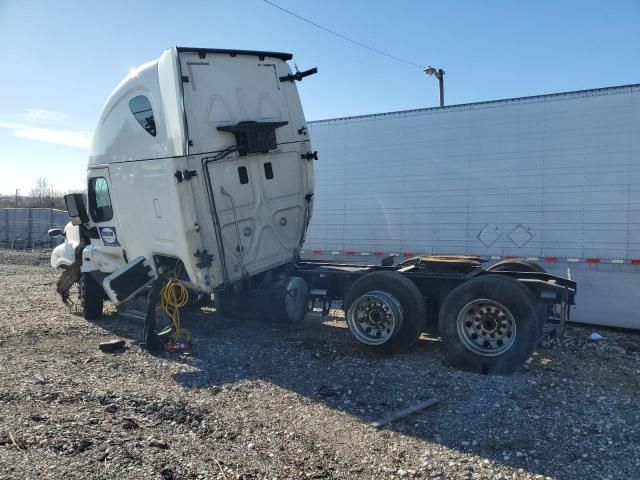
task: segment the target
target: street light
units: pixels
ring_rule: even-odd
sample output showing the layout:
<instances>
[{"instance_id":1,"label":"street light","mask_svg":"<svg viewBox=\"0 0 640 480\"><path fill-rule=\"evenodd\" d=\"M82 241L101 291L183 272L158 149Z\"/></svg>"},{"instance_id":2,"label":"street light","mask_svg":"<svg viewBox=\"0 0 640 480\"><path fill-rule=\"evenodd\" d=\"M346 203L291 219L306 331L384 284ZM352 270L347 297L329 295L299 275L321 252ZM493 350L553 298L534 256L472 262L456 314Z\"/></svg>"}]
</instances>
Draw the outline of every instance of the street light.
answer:
<instances>
[{"instance_id":1,"label":"street light","mask_svg":"<svg viewBox=\"0 0 640 480\"><path fill-rule=\"evenodd\" d=\"M424 73L428 76L434 76L438 79L439 85L440 103L440 107L443 108L444 106L444 89L443 80L445 72L441 69L437 69L433 67L429 66L424 69Z\"/></svg>"}]
</instances>

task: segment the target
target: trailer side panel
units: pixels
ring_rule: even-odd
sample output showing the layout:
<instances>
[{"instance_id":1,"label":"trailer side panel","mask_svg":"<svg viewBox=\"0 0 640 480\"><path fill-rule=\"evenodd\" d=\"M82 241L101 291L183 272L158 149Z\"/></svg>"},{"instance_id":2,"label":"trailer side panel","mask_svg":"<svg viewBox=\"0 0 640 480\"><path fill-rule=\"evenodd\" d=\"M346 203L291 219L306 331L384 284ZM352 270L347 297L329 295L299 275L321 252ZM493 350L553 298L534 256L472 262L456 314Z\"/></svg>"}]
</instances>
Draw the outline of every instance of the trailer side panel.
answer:
<instances>
[{"instance_id":1,"label":"trailer side panel","mask_svg":"<svg viewBox=\"0 0 640 480\"><path fill-rule=\"evenodd\" d=\"M581 287L574 319L585 322L639 328L640 299L632 293L640 287L640 85L626 86L456 106L310 122L310 135L320 155L314 215L305 246L305 255L336 259L393 254L408 256L421 253L481 255L495 260L515 256L536 259L552 272L564 276L569 266Z\"/></svg>"}]
</instances>

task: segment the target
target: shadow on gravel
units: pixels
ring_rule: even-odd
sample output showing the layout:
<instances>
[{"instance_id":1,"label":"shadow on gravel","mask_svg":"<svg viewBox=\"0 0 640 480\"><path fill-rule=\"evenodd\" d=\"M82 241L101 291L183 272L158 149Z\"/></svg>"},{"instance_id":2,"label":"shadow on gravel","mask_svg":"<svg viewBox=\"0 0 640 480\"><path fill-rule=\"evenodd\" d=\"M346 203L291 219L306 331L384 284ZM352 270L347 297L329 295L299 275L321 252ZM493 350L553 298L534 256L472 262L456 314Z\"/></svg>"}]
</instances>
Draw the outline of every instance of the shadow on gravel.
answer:
<instances>
[{"instance_id":1,"label":"shadow on gravel","mask_svg":"<svg viewBox=\"0 0 640 480\"><path fill-rule=\"evenodd\" d=\"M441 399L440 404L390 424L386 429L480 456L509 466L547 475L555 474L542 466L552 453L558 438L533 449L534 440L545 438L546 429L544 421L534 422L530 418L542 418L545 406L534 399L535 385L525 373L510 377L484 376L456 370L448 364L441 341L423 336L409 352L391 357L373 355L355 343L342 319L322 320L311 318L297 326L244 321L225 318L212 311L203 311L188 316L184 323L193 335L194 349L187 355L160 353L161 357L190 365L190 371L179 373L173 379L185 388L209 390L212 396L226 390L249 392L260 387L255 381L267 382L358 418L365 422L370 422L434 397ZM138 344L142 335L142 322L112 315L97 321L96 325Z\"/></svg>"}]
</instances>

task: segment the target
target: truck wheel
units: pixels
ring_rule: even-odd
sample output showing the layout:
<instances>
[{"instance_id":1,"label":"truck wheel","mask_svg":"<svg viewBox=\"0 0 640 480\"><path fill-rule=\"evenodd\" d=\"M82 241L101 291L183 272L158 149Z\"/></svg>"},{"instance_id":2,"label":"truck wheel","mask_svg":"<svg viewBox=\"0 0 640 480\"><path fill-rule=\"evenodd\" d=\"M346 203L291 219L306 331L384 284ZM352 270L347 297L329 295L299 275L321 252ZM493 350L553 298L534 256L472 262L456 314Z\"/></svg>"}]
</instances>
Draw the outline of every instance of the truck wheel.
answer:
<instances>
[{"instance_id":1,"label":"truck wheel","mask_svg":"<svg viewBox=\"0 0 640 480\"><path fill-rule=\"evenodd\" d=\"M211 305L211 295L196 291L190 290L187 304L185 306L185 311L195 312L199 312L202 308Z\"/></svg>"},{"instance_id":2,"label":"truck wheel","mask_svg":"<svg viewBox=\"0 0 640 480\"><path fill-rule=\"evenodd\" d=\"M546 270L538 264L524 259L516 258L518 259L509 259L498 262L487 269L485 271L496 272L506 271L527 272L533 272L546 273ZM554 317L554 309L552 305L537 304L537 308L539 320L539 338L542 338L544 326L545 322L550 318ZM520 284L524 289L532 295L531 291L524 285Z\"/></svg>"},{"instance_id":3,"label":"truck wheel","mask_svg":"<svg viewBox=\"0 0 640 480\"><path fill-rule=\"evenodd\" d=\"M475 372L506 374L513 373L532 355L539 338L539 325L537 305L533 294L524 290L518 281L509 277L497 275L484 275L470 280L457 287L447 296L441 308L439 318L439 332L455 362Z\"/></svg>"},{"instance_id":4,"label":"truck wheel","mask_svg":"<svg viewBox=\"0 0 640 480\"><path fill-rule=\"evenodd\" d=\"M425 303L422 294L413 282L399 273L390 271L380 271L367 274L356 281L347 292L345 299L345 309L348 326L355 338L375 352L390 354L404 351L413 345L424 329L426 316Z\"/></svg>"},{"instance_id":5,"label":"truck wheel","mask_svg":"<svg viewBox=\"0 0 640 480\"><path fill-rule=\"evenodd\" d=\"M80 286L83 318L87 320L94 320L100 318L102 315L103 310L104 294L102 287L89 273L81 273L80 280Z\"/></svg>"},{"instance_id":6,"label":"truck wheel","mask_svg":"<svg viewBox=\"0 0 640 480\"><path fill-rule=\"evenodd\" d=\"M237 316L236 309L236 295L230 292L220 292L214 294L214 304L216 311L222 314L226 318L234 318Z\"/></svg>"}]
</instances>

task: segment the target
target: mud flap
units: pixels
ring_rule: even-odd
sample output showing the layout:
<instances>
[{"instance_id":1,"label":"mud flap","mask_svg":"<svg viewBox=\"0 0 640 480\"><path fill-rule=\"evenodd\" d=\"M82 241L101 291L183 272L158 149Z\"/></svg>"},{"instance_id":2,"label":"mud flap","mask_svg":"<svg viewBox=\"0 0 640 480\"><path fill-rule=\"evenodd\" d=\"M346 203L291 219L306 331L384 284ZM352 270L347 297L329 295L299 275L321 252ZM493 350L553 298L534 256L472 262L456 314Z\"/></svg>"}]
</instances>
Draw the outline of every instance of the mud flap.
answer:
<instances>
[{"instance_id":1,"label":"mud flap","mask_svg":"<svg viewBox=\"0 0 640 480\"><path fill-rule=\"evenodd\" d=\"M136 258L125 266L113 272L103 280L103 287L113 305L118 305L130 299L140 292L146 287L152 283L155 278L155 273L145 258L141 256Z\"/></svg>"}]
</instances>

